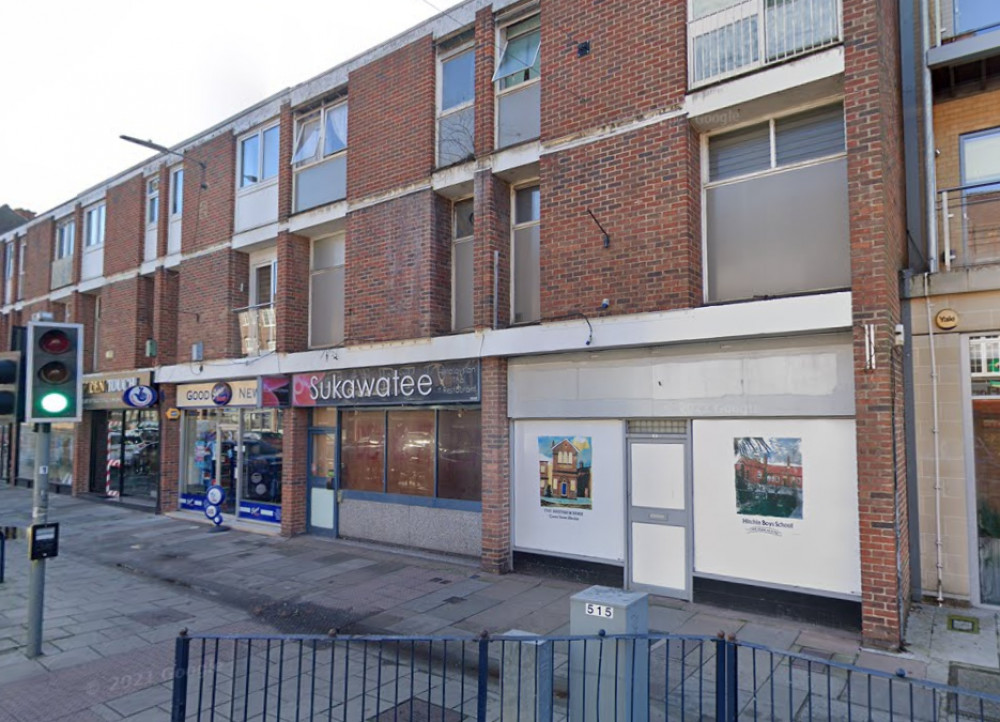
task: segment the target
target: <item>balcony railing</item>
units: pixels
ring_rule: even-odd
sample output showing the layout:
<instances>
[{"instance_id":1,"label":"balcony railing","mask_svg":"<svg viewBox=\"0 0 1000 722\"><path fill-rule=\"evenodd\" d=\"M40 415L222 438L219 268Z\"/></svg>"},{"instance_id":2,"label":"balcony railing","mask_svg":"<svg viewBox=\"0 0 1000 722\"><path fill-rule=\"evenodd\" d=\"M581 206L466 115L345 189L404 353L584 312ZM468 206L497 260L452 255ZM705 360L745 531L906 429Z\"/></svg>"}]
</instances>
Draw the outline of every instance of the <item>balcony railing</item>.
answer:
<instances>
[{"instance_id":1,"label":"balcony railing","mask_svg":"<svg viewBox=\"0 0 1000 722\"><path fill-rule=\"evenodd\" d=\"M937 208L938 233L943 251L943 263L946 271L955 266L961 267L1000 262L1000 183L992 182L940 190Z\"/></svg>"},{"instance_id":2,"label":"balcony railing","mask_svg":"<svg viewBox=\"0 0 1000 722\"><path fill-rule=\"evenodd\" d=\"M274 351L276 340L276 325L275 310L273 304L265 304L236 310L240 328L242 352L246 356L255 356Z\"/></svg>"},{"instance_id":3,"label":"balcony railing","mask_svg":"<svg viewBox=\"0 0 1000 722\"><path fill-rule=\"evenodd\" d=\"M747 0L731 2L721 10L698 14L698 8L709 9L719 8L726 0L703 0L694 4L695 14L688 22L689 85L694 87L711 83L789 59L808 52L841 42L841 0Z\"/></svg>"}]
</instances>

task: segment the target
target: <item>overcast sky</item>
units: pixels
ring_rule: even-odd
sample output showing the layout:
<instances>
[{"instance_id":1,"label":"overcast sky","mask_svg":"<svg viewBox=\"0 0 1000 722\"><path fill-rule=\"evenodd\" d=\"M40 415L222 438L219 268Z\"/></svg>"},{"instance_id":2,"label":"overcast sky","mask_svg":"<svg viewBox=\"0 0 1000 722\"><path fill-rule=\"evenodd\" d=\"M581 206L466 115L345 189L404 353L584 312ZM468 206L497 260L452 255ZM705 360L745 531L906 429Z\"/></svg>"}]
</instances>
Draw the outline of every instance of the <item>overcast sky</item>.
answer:
<instances>
[{"instance_id":1,"label":"overcast sky","mask_svg":"<svg viewBox=\"0 0 1000 722\"><path fill-rule=\"evenodd\" d=\"M424 0L297 0L290 2L251 0L91 0L0 0L0 131L0 202L42 213L70 199L83 190L151 156L153 152L118 139L123 133L171 146L281 90L317 75L438 13ZM447 9L459 0L429 0L438 8Z\"/></svg>"}]
</instances>

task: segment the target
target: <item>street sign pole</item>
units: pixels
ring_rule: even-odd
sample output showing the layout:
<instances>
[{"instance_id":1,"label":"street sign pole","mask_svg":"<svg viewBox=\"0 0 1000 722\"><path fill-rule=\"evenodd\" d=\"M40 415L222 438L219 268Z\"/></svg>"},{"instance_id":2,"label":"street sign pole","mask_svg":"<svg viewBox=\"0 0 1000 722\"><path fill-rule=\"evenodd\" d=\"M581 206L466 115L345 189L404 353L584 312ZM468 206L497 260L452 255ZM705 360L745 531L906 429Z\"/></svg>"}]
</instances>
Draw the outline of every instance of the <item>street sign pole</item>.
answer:
<instances>
[{"instance_id":1,"label":"street sign pole","mask_svg":"<svg viewBox=\"0 0 1000 722\"><path fill-rule=\"evenodd\" d=\"M28 622L26 654L27 658L35 658L41 655L44 600L45 568L45 558L31 560L29 581ZM34 477L32 525L47 524L51 423L37 423L35 469Z\"/></svg>"}]
</instances>

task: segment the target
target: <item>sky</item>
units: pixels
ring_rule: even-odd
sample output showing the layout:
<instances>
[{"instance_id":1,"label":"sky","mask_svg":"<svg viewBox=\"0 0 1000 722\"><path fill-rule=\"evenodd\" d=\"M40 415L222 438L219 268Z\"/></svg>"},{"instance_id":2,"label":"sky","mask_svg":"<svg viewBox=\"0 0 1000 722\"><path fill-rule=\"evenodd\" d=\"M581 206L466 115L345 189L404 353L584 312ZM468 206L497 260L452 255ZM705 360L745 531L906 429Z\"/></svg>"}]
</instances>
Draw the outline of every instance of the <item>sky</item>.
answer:
<instances>
[{"instance_id":1,"label":"sky","mask_svg":"<svg viewBox=\"0 0 1000 722\"><path fill-rule=\"evenodd\" d=\"M0 203L41 213L72 199L82 191L154 155L153 151L119 140L121 133L170 147L281 90L307 80L433 16L458 3L453 0L417 0L298 0L286 2L251 0L90 0L0 0L0 27L4 28L0 51Z\"/></svg>"}]
</instances>

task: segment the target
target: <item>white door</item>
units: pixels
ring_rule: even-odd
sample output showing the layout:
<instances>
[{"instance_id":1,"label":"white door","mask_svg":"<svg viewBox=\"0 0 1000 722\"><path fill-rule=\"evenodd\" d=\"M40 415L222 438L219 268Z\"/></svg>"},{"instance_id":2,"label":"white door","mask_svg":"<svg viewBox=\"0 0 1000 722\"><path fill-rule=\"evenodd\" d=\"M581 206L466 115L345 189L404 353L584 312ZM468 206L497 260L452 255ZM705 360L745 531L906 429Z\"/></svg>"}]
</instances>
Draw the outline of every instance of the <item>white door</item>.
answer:
<instances>
[{"instance_id":1,"label":"white door","mask_svg":"<svg viewBox=\"0 0 1000 722\"><path fill-rule=\"evenodd\" d=\"M691 545L690 498L688 471L688 444L684 441L630 440L628 448L630 495L629 522L629 574L630 588L647 590L659 594L689 600L691 596Z\"/></svg>"}]
</instances>

